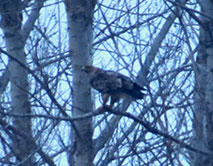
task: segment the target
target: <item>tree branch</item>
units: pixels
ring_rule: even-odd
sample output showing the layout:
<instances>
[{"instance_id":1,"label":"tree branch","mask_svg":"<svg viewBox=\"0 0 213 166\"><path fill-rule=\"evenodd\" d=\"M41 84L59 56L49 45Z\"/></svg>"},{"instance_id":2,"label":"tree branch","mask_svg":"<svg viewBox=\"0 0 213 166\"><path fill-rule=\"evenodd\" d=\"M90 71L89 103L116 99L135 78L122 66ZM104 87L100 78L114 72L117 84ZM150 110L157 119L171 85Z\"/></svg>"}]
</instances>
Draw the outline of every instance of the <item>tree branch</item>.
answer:
<instances>
[{"instance_id":1,"label":"tree branch","mask_svg":"<svg viewBox=\"0 0 213 166\"><path fill-rule=\"evenodd\" d=\"M23 40L26 41L30 33L35 25L35 21L38 19L39 15L39 13L43 5L45 0L38 0L40 1L35 1L33 7L32 6L32 11L28 17L28 19L24 25L23 24L22 32Z\"/></svg>"},{"instance_id":2,"label":"tree branch","mask_svg":"<svg viewBox=\"0 0 213 166\"><path fill-rule=\"evenodd\" d=\"M161 136L170 140L180 145L180 146L197 153L201 153L200 154L213 156L213 154L208 153L201 150L197 149L182 141L172 136L157 129L153 127L152 128L150 124L143 121L139 118L127 112L115 111L111 109L107 109L107 112L109 112L116 115L120 116L127 117L130 119L146 128L148 131L154 134Z\"/></svg>"},{"instance_id":3,"label":"tree branch","mask_svg":"<svg viewBox=\"0 0 213 166\"><path fill-rule=\"evenodd\" d=\"M38 146L33 139L33 138L30 137L26 134L22 132L17 130L16 128L10 125L1 119L0 120L0 125L4 128L13 132L14 134L15 132L15 135L19 136L24 139L27 143L33 146L33 147L39 154L46 163L50 166L56 166L52 159L45 153L42 151L41 147Z\"/></svg>"}]
</instances>

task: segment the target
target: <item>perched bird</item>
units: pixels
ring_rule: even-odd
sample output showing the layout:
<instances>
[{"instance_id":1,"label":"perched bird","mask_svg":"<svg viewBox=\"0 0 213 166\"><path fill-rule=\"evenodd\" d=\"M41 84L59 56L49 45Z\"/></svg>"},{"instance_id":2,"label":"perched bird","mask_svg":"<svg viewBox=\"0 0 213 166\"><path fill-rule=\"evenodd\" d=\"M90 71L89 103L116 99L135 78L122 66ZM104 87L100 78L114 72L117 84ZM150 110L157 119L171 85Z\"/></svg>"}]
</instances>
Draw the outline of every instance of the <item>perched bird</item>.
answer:
<instances>
[{"instance_id":1,"label":"perched bird","mask_svg":"<svg viewBox=\"0 0 213 166\"><path fill-rule=\"evenodd\" d=\"M111 98L110 103L110 107L111 109L116 101L117 103L120 99L126 97L124 96L129 96L133 98L133 100L142 99L144 99L143 98L145 94L141 91L146 89L142 87L133 81L128 77L124 75L114 71L100 69L100 68L88 65L84 65L86 66L82 66L82 70L88 74L89 81L92 87L101 93L102 96L103 106L107 106L106 105L108 101L110 97Z\"/></svg>"}]
</instances>

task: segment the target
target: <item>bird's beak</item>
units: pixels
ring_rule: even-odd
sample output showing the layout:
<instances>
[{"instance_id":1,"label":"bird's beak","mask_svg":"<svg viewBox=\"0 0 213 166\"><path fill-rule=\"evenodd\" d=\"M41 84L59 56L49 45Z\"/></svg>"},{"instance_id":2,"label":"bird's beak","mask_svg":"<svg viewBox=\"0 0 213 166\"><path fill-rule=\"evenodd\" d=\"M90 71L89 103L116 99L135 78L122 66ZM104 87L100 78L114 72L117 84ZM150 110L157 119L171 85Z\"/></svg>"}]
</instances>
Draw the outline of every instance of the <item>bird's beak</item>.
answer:
<instances>
[{"instance_id":1,"label":"bird's beak","mask_svg":"<svg viewBox=\"0 0 213 166\"><path fill-rule=\"evenodd\" d=\"M84 70L85 68L84 64L83 66L82 64L81 69Z\"/></svg>"},{"instance_id":2,"label":"bird's beak","mask_svg":"<svg viewBox=\"0 0 213 166\"><path fill-rule=\"evenodd\" d=\"M83 64L81 67L81 70L85 71L85 66Z\"/></svg>"}]
</instances>

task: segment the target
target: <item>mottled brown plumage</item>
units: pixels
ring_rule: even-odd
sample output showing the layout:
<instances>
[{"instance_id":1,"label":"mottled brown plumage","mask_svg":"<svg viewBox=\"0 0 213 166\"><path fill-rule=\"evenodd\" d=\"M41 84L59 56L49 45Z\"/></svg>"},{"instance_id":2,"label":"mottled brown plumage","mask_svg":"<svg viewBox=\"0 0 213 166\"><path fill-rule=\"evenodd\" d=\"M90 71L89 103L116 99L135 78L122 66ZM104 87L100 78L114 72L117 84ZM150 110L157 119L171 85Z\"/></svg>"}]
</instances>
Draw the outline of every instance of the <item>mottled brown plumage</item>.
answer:
<instances>
[{"instance_id":1,"label":"mottled brown plumage","mask_svg":"<svg viewBox=\"0 0 213 166\"><path fill-rule=\"evenodd\" d=\"M82 67L82 70L88 74L89 79L91 86L102 94L103 105L105 106L109 99L110 98L111 98L110 105L111 109L113 107L114 103L119 101L119 100L125 96L131 96L133 99L138 100L136 99L141 99L144 97L144 93L140 91L145 90L145 89L133 81L128 77L115 71L105 70L92 66L87 65Z\"/></svg>"}]
</instances>

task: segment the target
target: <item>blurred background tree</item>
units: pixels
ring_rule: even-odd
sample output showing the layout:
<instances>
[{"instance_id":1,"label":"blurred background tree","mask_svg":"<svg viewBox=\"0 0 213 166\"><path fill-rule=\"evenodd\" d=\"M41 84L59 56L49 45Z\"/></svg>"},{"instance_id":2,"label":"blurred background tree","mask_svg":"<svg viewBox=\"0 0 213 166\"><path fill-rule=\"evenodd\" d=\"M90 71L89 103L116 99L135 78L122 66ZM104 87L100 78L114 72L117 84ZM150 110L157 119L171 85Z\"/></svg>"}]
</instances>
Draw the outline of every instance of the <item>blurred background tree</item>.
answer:
<instances>
[{"instance_id":1,"label":"blurred background tree","mask_svg":"<svg viewBox=\"0 0 213 166\"><path fill-rule=\"evenodd\" d=\"M20 0L1 0L0 5L0 18L1 24L0 39L0 71L0 116L0 165L19 165L23 166L40 165L70 165L74 166L91 165L103 166L110 165L147 165L172 166L177 165L208 166L213 165L212 153L213 145L213 96L212 87L213 78L212 74L213 64L213 22L213 2L209 0L204 1L194 0L152 0L91 1L81 0L45 0L38 1ZM143 100L135 102L130 99L125 99L118 104L109 112L102 112L96 109L101 105L100 94L90 88L86 75L80 69L80 65L92 64L101 68L121 72L147 88L147 94Z\"/></svg>"}]
</instances>

